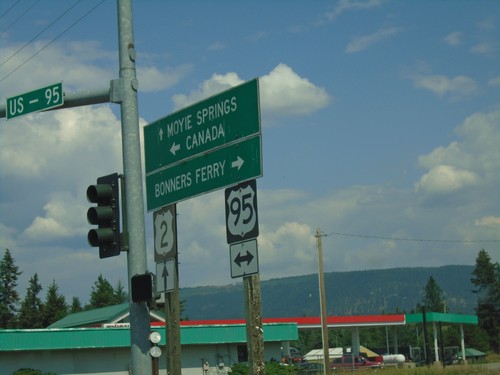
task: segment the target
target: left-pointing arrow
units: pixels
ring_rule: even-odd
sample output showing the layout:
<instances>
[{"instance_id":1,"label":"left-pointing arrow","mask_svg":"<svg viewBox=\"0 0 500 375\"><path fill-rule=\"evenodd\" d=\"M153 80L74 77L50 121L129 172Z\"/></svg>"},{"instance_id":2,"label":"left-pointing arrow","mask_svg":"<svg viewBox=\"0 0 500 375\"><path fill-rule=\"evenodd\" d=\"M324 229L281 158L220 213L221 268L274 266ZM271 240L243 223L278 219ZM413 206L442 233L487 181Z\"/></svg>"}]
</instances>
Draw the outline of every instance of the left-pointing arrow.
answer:
<instances>
[{"instance_id":1,"label":"left-pointing arrow","mask_svg":"<svg viewBox=\"0 0 500 375\"><path fill-rule=\"evenodd\" d=\"M170 151L174 156L178 150L179 151L181 147L180 144L177 144L174 142L171 147L170 150Z\"/></svg>"}]
</instances>

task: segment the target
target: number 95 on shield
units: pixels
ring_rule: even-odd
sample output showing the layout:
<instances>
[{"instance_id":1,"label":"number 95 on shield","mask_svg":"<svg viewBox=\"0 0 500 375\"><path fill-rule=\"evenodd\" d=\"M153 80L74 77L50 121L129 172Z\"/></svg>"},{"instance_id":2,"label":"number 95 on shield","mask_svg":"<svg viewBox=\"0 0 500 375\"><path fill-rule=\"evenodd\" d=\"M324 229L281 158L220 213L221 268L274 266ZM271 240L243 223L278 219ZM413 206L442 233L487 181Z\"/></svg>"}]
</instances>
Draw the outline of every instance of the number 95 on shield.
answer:
<instances>
[{"instance_id":1,"label":"number 95 on shield","mask_svg":"<svg viewBox=\"0 0 500 375\"><path fill-rule=\"evenodd\" d=\"M225 192L226 231L227 235L227 243L230 244L258 237L259 233L257 206L257 193L256 180L250 180L233 187L227 188Z\"/></svg>"}]
</instances>

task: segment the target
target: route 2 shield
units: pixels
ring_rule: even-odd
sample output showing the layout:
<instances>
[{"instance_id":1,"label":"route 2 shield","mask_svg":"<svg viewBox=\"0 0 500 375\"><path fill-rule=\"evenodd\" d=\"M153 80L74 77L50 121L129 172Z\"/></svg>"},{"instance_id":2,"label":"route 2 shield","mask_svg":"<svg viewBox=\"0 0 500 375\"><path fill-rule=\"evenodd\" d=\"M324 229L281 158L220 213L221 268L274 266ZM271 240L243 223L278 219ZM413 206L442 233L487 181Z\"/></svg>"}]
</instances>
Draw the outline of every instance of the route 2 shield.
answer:
<instances>
[{"instance_id":1,"label":"route 2 shield","mask_svg":"<svg viewBox=\"0 0 500 375\"><path fill-rule=\"evenodd\" d=\"M169 205L171 206L166 206L158 210L153 213L154 231L154 259L155 263L162 263L174 258L177 252L176 231L176 212L175 205Z\"/></svg>"},{"instance_id":2,"label":"route 2 shield","mask_svg":"<svg viewBox=\"0 0 500 375\"><path fill-rule=\"evenodd\" d=\"M225 190L226 231L228 244L238 242L257 237L259 234L257 206L257 195L256 180L251 180Z\"/></svg>"}]
</instances>

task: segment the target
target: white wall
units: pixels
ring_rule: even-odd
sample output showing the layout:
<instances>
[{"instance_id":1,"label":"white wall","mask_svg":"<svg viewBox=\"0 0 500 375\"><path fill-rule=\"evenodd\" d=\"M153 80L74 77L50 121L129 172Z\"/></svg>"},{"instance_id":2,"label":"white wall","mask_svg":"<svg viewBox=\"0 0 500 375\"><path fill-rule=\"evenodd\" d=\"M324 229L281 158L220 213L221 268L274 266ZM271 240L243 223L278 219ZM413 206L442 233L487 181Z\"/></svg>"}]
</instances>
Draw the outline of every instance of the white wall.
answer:
<instances>
[{"instance_id":1,"label":"white wall","mask_svg":"<svg viewBox=\"0 0 500 375\"><path fill-rule=\"evenodd\" d=\"M129 375L128 369L130 362L130 348L116 348L114 349L84 349L64 350L18 351L0 352L0 375L9 375L21 368L31 368L40 370L44 372L53 372L59 375ZM213 372L221 358L226 366L231 366L238 362L237 346L246 344L218 344L214 345L191 345L182 347L182 375L202 375L202 359L208 361ZM280 361L282 350L282 344L278 342L265 343L265 360L270 361L272 357ZM162 348L163 354L159 359L160 375L165 375L166 358L164 348Z\"/></svg>"}]
</instances>

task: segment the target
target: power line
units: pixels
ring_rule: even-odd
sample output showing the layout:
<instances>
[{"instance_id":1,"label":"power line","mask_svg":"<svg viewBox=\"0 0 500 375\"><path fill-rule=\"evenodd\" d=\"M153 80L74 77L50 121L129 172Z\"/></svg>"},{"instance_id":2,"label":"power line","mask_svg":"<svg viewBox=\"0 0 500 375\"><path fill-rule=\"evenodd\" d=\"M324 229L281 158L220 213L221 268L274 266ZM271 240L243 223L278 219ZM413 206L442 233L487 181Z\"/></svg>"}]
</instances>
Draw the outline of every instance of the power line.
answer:
<instances>
[{"instance_id":1,"label":"power line","mask_svg":"<svg viewBox=\"0 0 500 375\"><path fill-rule=\"evenodd\" d=\"M30 57L10 72L6 75L0 79L0 82L3 81L23 66L36 56L46 48L58 39L65 33L77 24L91 13L96 9L103 3L107 0L103 0L100 2L79 18L49 42L36 52ZM81 0L79 0L80 3Z\"/></svg>"},{"instance_id":2,"label":"power line","mask_svg":"<svg viewBox=\"0 0 500 375\"><path fill-rule=\"evenodd\" d=\"M21 0L18 0L14 2L4 13L0 15L0 19L1 19L13 9L20 1Z\"/></svg>"},{"instance_id":3,"label":"power line","mask_svg":"<svg viewBox=\"0 0 500 375\"><path fill-rule=\"evenodd\" d=\"M16 23L37 4L40 0L37 0L31 4L28 8L24 10L24 12L8 25L1 31L0 30L0 34L2 34L6 32L11 27Z\"/></svg>"},{"instance_id":4,"label":"power line","mask_svg":"<svg viewBox=\"0 0 500 375\"><path fill-rule=\"evenodd\" d=\"M2 66L14 57L28 45L32 42L39 36L63 17L64 16L79 3L83 0L77 0L77 2L75 3L66 10L58 17L39 32L8 58L0 64L0 68Z\"/></svg>"},{"instance_id":5,"label":"power line","mask_svg":"<svg viewBox=\"0 0 500 375\"><path fill-rule=\"evenodd\" d=\"M332 236L332 235L348 237L353 237L369 239L373 239L386 240L397 241L420 242L428 242L461 243L489 243L500 242L500 240L457 240L449 239L451 240L441 239L424 239L410 238L394 237L376 236L359 234L345 233L333 232L324 235L326 236Z\"/></svg>"}]
</instances>

